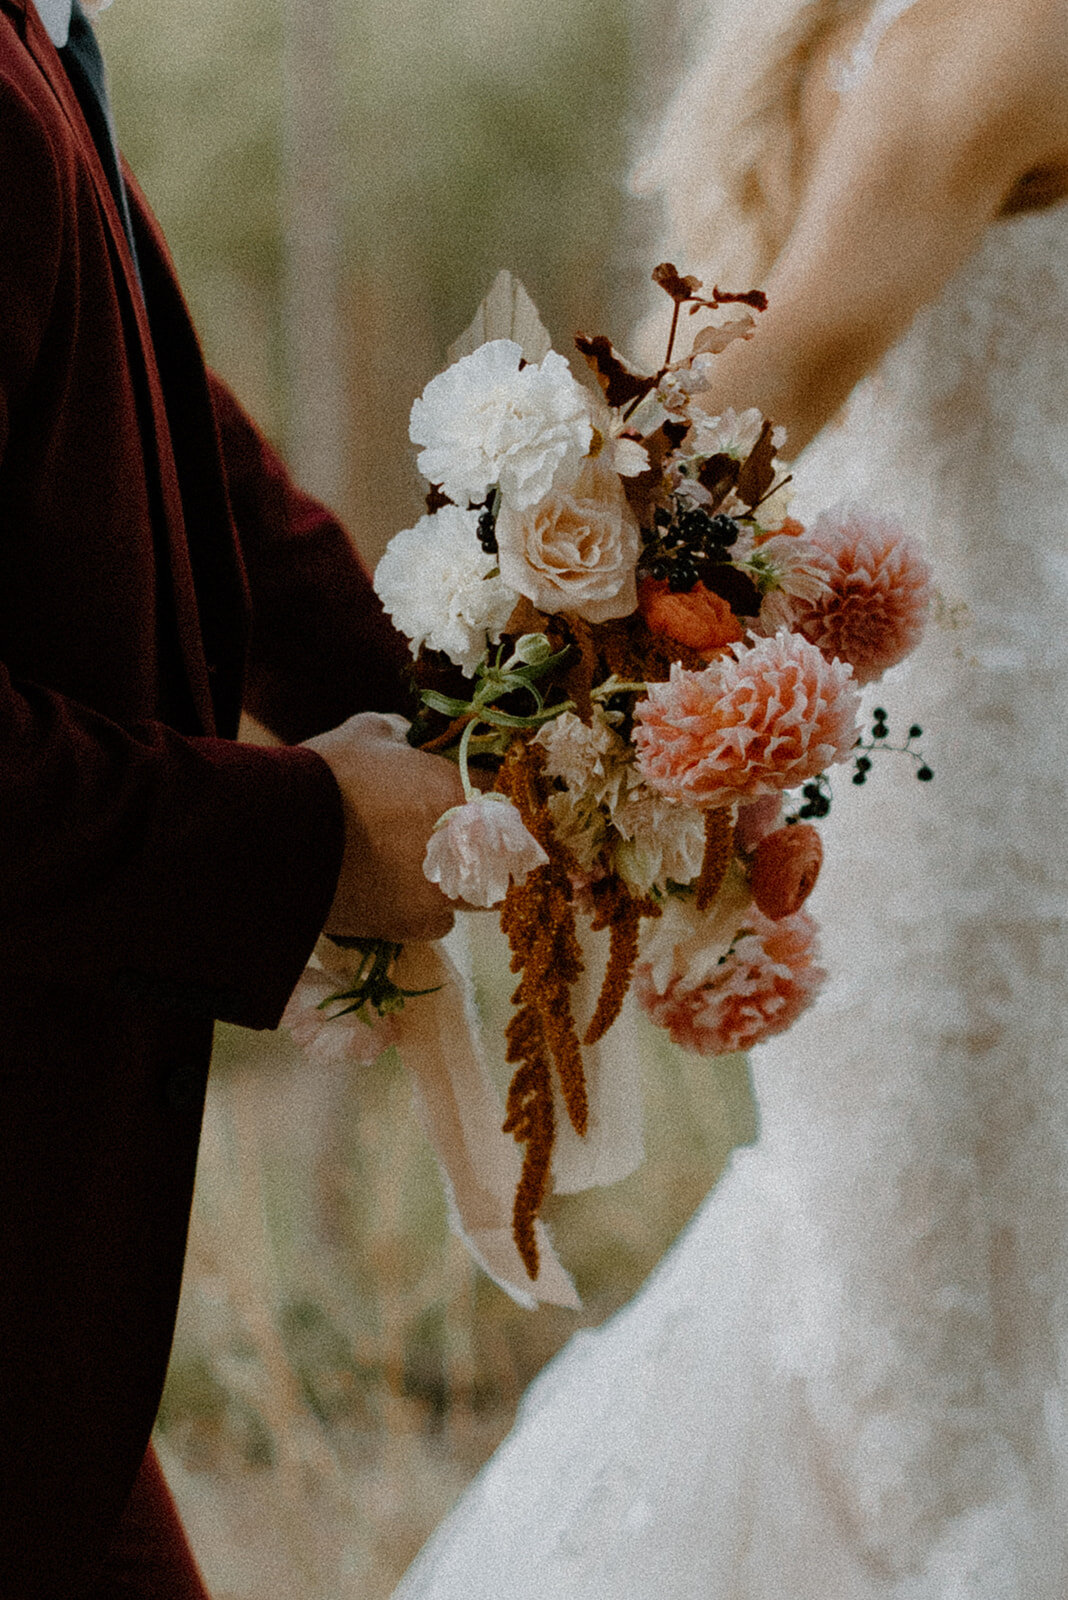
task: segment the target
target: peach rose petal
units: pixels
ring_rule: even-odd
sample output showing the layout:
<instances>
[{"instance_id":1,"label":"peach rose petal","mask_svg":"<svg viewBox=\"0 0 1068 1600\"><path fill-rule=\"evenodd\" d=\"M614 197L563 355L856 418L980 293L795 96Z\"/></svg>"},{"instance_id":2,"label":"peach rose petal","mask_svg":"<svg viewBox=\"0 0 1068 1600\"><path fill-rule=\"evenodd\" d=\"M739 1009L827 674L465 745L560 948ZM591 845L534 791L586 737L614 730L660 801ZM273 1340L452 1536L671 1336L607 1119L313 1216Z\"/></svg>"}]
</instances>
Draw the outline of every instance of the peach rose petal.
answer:
<instances>
[{"instance_id":1,"label":"peach rose petal","mask_svg":"<svg viewBox=\"0 0 1068 1600\"><path fill-rule=\"evenodd\" d=\"M639 608L650 630L697 651L713 651L744 639L745 630L725 599L709 590L700 581L687 593L672 593L668 581L645 577L639 588Z\"/></svg>"},{"instance_id":2,"label":"peach rose petal","mask_svg":"<svg viewBox=\"0 0 1068 1600\"><path fill-rule=\"evenodd\" d=\"M498 515L496 528L501 581L549 615L568 611L594 624L631 614L637 606L636 565L640 547L640 530L617 474L595 461L587 461L573 484L554 490L530 508L519 511L505 502Z\"/></svg>"}]
</instances>

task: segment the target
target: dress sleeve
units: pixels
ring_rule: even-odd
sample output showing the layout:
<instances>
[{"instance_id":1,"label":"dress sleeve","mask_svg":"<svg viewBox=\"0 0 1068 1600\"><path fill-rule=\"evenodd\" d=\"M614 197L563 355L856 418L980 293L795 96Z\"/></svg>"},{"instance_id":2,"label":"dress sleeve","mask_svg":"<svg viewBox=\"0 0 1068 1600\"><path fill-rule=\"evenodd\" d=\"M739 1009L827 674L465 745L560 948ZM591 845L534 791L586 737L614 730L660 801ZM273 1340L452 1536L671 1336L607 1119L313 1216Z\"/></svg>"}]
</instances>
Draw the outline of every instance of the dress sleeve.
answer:
<instances>
[{"instance_id":1,"label":"dress sleeve","mask_svg":"<svg viewBox=\"0 0 1068 1600\"><path fill-rule=\"evenodd\" d=\"M252 632L245 692L246 710L289 743L336 725L357 711L374 710L411 714L413 703L409 682L410 657L406 645L385 616L366 570L345 530L325 506L295 487L283 465L224 383L212 374L211 387L227 473L232 507L247 571L252 603Z\"/></svg>"}]
</instances>

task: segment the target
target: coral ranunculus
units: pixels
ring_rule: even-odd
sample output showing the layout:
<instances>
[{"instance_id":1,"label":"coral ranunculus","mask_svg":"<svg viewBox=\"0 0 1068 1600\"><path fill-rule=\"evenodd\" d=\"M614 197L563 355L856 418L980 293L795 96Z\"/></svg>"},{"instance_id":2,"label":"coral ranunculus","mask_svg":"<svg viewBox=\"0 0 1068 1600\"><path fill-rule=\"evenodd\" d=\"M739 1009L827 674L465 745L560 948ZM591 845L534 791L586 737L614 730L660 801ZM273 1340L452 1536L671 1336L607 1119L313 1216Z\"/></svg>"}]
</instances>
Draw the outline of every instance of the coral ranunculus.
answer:
<instances>
[{"instance_id":1,"label":"coral ranunculus","mask_svg":"<svg viewBox=\"0 0 1068 1600\"><path fill-rule=\"evenodd\" d=\"M829 590L818 599L793 601L792 625L830 658L837 657L852 664L858 684L870 683L910 653L923 635L932 592L932 572L918 541L904 532L898 521L853 505L842 505L822 514L808 531L807 541L824 556Z\"/></svg>"},{"instance_id":2,"label":"coral ranunculus","mask_svg":"<svg viewBox=\"0 0 1068 1600\"><path fill-rule=\"evenodd\" d=\"M667 580L644 577L639 587L639 609L651 630L697 651L710 652L744 639L745 630L725 599L709 590L699 581L690 592L673 593Z\"/></svg>"},{"instance_id":3,"label":"coral ranunculus","mask_svg":"<svg viewBox=\"0 0 1068 1600\"><path fill-rule=\"evenodd\" d=\"M817 880L823 857L822 841L816 829L809 824L801 822L779 828L758 841L750 869L750 889L755 903L763 914L774 922L797 913L807 899Z\"/></svg>"},{"instance_id":4,"label":"coral ranunculus","mask_svg":"<svg viewBox=\"0 0 1068 1600\"><path fill-rule=\"evenodd\" d=\"M634 986L637 999L655 1023L667 1030L674 1044L706 1057L745 1050L786 1029L810 1006L826 976L817 963L816 923L805 911L775 923L754 910L747 916L747 928L708 981L695 986L687 985L685 974L675 975L662 993L656 987L648 964L642 963L635 969Z\"/></svg>"},{"instance_id":5,"label":"coral ranunculus","mask_svg":"<svg viewBox=\"0 0 1068 1600\"><path fill-rule=\"evenodd\" d=\"M633 737L643 778L666 795L700 807L718 806L789 788L847 758L856 741L859 694L852 681L851 668L838 661L828 661L814 645L797 635L784 634L756 640L751 647L732 646L730 652L698 673L673 665L669 682L651 684L646 698L637 703Z\"/></svg>"}]
</instances>

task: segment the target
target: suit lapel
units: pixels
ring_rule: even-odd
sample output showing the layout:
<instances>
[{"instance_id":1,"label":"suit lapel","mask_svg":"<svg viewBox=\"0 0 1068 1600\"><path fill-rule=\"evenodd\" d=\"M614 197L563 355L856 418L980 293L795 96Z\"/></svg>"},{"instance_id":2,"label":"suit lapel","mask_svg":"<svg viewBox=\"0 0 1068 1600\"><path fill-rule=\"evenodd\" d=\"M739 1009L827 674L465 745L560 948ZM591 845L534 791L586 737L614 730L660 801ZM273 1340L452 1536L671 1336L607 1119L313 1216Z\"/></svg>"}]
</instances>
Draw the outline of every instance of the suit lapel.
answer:
<instances>
[{"instance_id":1,"label":"suit lapel","mask_svg":"<svg viewBox=\"0 0 1068 1600\"><path fill-rule=\"evenodd\" d=\"M139 364L144 411L142 423L147 472L157 474L163 527L154 531L162 569L170 580L171 602L179 646L197 722L203 732L214 732L215 720L210 681L201 633L195 586L184 526L182 500L160 376L147 311L123 223L93 140L60 59L33 5L20 0L0 0L5 10L24 17L23 41L64 112L72 137L91 176L95 195L105 226L124 322L130 331L131 361Z\"/></svg>"}]
</instances>

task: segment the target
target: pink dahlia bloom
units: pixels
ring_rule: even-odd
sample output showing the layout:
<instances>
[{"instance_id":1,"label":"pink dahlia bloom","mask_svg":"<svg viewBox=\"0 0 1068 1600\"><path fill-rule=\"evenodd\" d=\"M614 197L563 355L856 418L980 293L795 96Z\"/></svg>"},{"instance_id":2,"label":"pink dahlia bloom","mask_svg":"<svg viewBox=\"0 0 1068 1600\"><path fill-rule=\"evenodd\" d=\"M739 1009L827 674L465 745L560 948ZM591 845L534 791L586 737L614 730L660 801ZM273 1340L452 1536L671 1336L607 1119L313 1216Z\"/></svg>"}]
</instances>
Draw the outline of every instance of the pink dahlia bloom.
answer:
<instances>
[{"instance_id":1,"label":"pink dahlia bloom","mask_svg":"<svg viewBox=\"0 0 1068 1600\"><path fill-rule=\"evenodd\" d=\"M823 556L829 589L817 598L792 600L790 623L829 658L836 657L853 665L857 684L866 684L903 659L918 645L924 630L932 592L931 569L917 540L906 533L898 521L854 505L843 505L821 514L805 538Z\"/></svg>"},{"instance_id":2,"label":"pink dahlia bloom","mask_svg":"<svg viewBox=\"0 0 1068 1600\"><path fill-rule=\"evenodd\" d=\"M548 864L547 854L525 827L518 809L502 796L487 793L449 811L440 818L429 841L424 860L424 876L439 885L445 895L484 909L503 901L511 879L521 884L531 869Z\"/></svg>"},{"instance_id":3,"label":"pink dahlia bloom","mask_svg":"<svg viewBox=\"0 0 1068 1600\"><path fill-rule=\"evenodd\" d=\"M847 758L856 741L859 698L848 664L827 660L820 650L799 635L782 634L758 639L749 647L739 645L698 673L673 664L669 681L650 685L647 698L636 704L634 738L642 777L663 794L705 809L789 788Z\"/></svg>"},{"instance_id":4,"label":"pink dahlia bloom","mask_svg":"<svg viewBox=\"0 0 1068 1600\"><path fill-rule=\"evenodd\" d=\"M663 994L657 990L649 964L637 965L633 985L638 1000L654 1022L666 1029L674 1043L692 1052L710 1056L745 1050L790 1027L813 1001L826 975L817 962L816 923L805 911L774 923L754 909L747 916L747 928L706 982L688 988L685 974L673 976Z\"/></svg>"}]
</instances>

